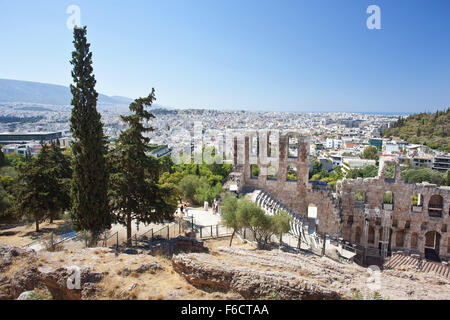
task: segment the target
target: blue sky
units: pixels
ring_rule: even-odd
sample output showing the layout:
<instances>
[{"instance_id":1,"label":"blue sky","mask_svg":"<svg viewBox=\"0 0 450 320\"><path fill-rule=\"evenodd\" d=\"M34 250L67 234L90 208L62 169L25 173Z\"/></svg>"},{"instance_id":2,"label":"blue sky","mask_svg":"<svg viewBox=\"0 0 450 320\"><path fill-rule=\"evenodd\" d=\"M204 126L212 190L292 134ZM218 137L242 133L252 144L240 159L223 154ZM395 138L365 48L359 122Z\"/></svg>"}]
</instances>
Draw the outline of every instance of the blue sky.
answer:
<instances>
[{"instance_id":1,"label":"blue sky","mask_svg":"<svg viewBox=\"0 0 450 320\"><path fill-rule=\"evenodd\" d=\"M72 4L80 6L82 24L88 26L88 40L91 44L98 91L108 95L119 95L134 98L147 95L154 86L157 91L157 103L167 106L179 107L290 111L423 112L450 107L450 0L370 0L295 0L266 1L262 0L185 0L131 1L101 0L90 1L74 0L9 1L0 0L0 78L6 78L69 85L71 81L69 61L72 49L72 32L66 27L67 7ZM367 7L373 3L381 8L381 30L370 30L366 27Z\"/></svg>"}]
</instances>

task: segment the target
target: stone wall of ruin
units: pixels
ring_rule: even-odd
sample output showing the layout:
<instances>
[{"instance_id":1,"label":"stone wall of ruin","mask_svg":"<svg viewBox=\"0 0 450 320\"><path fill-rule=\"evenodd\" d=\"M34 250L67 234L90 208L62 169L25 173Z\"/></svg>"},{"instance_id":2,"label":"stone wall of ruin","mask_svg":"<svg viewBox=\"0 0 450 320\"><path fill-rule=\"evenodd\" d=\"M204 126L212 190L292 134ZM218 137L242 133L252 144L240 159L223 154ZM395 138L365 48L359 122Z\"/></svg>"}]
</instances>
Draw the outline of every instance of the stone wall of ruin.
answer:
<instances>
[{"instance_id":1,"label":"stone wall of ruin","mask_svg":"<svg viewBox=\"0 0 450 320\"><path fill-rule=\"evenodd\" d=\"M242 188L251 189L261 189L267 192L301 218L307 219L308 205L316 205L319 219L318 230L321 233L327 233L334 236L338 236L339 232L339 210L337 202L329 191L314 190L309 183L309 162L308 158L309 150L309 142L307 138L297 133L292 132L279 136L278 152L275 157L265 157L260 155L267 155L268 135L264 134L260 135L259 152L259 156L252 156L251 152L251 143L253 136L251 135L235 140L235 147L234 168L237 168L240 174ZM288 147L290 137L296 138L298 142L297 147L297 157L289 156ZM287 173L288 165L297 168L297 180L293 181L287 180ZM276 180L268 178L269 167L272 165L277 166ZM251 165L258 165L260 175L256 178L252 178L251 173Z\"/></svg>"},{"instance_id":2,"label":"stone wall of ruin","mask_svg":"<svg viewBox=\"0 0 450 320\"><path fill-rule=\"evenodd\" d=\"M423 256L425 245L425 235L429 232L435 231L440 235L439 250L439 256L444 259L450 256L449 240L450 236L448 229L450 222L449 212L450 194L450 187L437 187L428 183L418 184L405 183L400 177L400 166L392 160L395 167L395 179L387 179L384 174L385 161L380 160L380 171L378 177L366 179L344 180L337 183L337 192L342 204L342 237L348 241L376 248L381 240L382 229L381 219L372 214L369 219L369 226L373 232L369 244L364 238L363 233L367 210L371 211L377 208L383 213L383 194L390 190L393 195L393 209L388 211L391 217L390 222L392 233L390 243L393 250L405 249L411 252L416 252ZM442 196L443 204L441 217L434 217L429 215L429 205L431 197L437 195ZM413 195L422 195L422 206L412 206ZM355 200L355 194L361 191L365 192L365 200L361 202Z\"/></svg>"},{"instance_id":3,"label":"stone wall of ruin","mask_svg":"<svg viewBox=\"0 0 450 320\"><path fill-rule=\"evenodd\" d=\"M337 182L335 196L328 190L318 190L308 181L309 169L309 143L308 138L294 132L278 136L278 153L272 157L267 157L269 132L259 133L259 155L252 154L252 142L256 133L234 138L233 179L239 183L239 190L262 189L303 219L307 219L309 205L316 205L319 220L318 232L342 238L347 241L369 247L377 248L382 236L381 218L373 212L378 210L383 215L383 193L391 190L394 199L392 211L388 209L390 217L390 225L392 232L390 246L391 250L404 249L424 255L426 233L436 231L439 237L439 256L447 260L450 256L449 209L450 188L426 184L408 184L401 180L399 166L395 159L387 158L380 159L380 170L377 178L346 180ZM433 217L429 215L429 201L434 194L443 198L442 217ZM298 139L297 156L289 156L289 137L294 137ZM395 167L395 178L387 179L384 174L385 167L389 162ZM287 180L287 166L297 167L297 181ZM412 196L420 193L423 198L423 206L412 207ZM268 171L270 165L277 165L276 179L268 179ZM251 165L259 165L259 175L256 179L251 177ZM363 202L354 201L356 191L364 191L365 197ZM363 236L365 219L369 220L368 236ZM372 212L368 217L366 212Z\"/></svg>"}]
</instances>

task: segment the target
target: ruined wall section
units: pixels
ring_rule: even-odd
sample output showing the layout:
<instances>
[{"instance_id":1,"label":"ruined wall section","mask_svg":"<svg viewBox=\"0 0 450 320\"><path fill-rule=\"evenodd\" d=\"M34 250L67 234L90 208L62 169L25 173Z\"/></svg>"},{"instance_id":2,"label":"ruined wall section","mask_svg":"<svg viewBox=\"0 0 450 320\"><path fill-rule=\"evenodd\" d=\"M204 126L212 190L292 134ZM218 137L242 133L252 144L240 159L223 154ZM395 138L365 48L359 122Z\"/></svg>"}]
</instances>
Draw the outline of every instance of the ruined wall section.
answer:
<instances>
[{"instance_id":1,"label":"ruined wall section","mask_svg":"<svg viewBox=\"0 0 450 320\"><path fill-rule=\"evenodd\" d=\"M239 172L241 179L241 185L243 190L261 189L266 191L297 215L303 219L308 219L308 207L311 203L317 207L319 223L318 228L319 233L326 233L335 236L340 236L340 214L339 201L334 199L330 191L314 190L309 181L309 138L295 132L287 133L279 136L278 154L268 156L268 146L269 132L262 131L251 134L235 139L235 147L234 170ZM289 137L297 138L297 156L289 156ZM259 155L252 154L252 143L254 136L259 134ZM287 180L287 173L289 165L297 169L297 180ZM258 165L260 175L256 178L252 178L251 171L252 165ZM276 166L276 179L269 178L269 166Z\"/></svg>"},{"instance_id":2,"label":"ruined wall section","mask_svg":"<svg viewBox=\"0 0 450 320\"><path fill-rule=\"evenodd\" d=\"M400 167L394 159L381 159L379 176L375 178L364 179L360 178L352 180L345 179L337 183L337 192L342 204L343 221L342 230L342 235L344 239L353 243L359 243L364 245L364 238L363 233L367 210L373 211L378 208L382 214L386 208L391 216L390 224L392 229L391 242L391 249L407 249L411 252L416 252L423 255L425 247L425 235L432 230L440 234L439 253L440 258L450 256L449 242L450 234L448 228L450 224L449 210L450 196L450 187L438 187L429 183L415 184L405 183L400 176ZM382 235L381 219L373 214L370 218L369 225L373 233L368 247L377 247ZM430 199L434 196L440 196L443 200L442 213L441 217L430 216L429 209ZM388 163L395 165L395 179L385 178L385 168ZM390 190L393 195L393 206L383 204L383 194ZM421 194L421 205L413 206L413 196ZM365 195L364 201L357 201L356 194L363 191Z\"/></svg>"},{"instance_id":3,"label":"ruined wall section","mask_svg":"<svg viewBox=\"0 0 450 320\"><path fill-rule=\"evenodd\" d=\"M378 248L382 237L382 216L386 211L389 215L388 225L391 231L390 240L390 249L406 249L411 253L419 253L422 257L425 251L426 237L431 232L436 232L439 238L437 252L441 258L448 259L450 255L450 207L450 187L439 187L429 184L411 184L403 182L400 176L400 168L397 158L381 157L379 173L376 178L337 181L336 199L329 190L320 190L308 182L309 166L308 156L309 148L309 139L295 132L278 136L278 154L268 154L270 132L256 132L234 138L233 179L239 182L239 192L243 190L261 189L267 192L302 219L308 219L308 207L312 205L316 206L319 221L318 232L340 237L352 243L361 244L369 248ZM442 199L442 206L438 210L439 216L430 214L430 201L432 197ZM289 155L289 137L298 138L297 155ZM387 190L393 193L393 204L389 205L383 204L383 195ZM293 181L287 179L288 165L297 169L297 179ZM386 169L389 164L395 168L394 177L387 177ZM272 164L276 166L276 179L269 177L269 168ZM421 195L420 205L413 206L412 201L414 195ZM252 177L252 165L259 166L259 177ZM356 201L356 192L364 192L364 201ZM255 135L259 135L258 154L255 153ZM368 224L364 224L367 218Z\"/></svg>"}]
</instances>

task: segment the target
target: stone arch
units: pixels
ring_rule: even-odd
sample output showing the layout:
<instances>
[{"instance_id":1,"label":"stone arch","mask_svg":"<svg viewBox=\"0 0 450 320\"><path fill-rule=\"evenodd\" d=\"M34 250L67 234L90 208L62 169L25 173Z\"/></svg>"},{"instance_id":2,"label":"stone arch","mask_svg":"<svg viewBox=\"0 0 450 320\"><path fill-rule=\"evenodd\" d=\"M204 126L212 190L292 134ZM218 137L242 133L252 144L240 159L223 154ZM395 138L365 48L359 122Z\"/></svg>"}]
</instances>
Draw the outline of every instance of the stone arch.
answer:
<instances>
[{"instance_id":1,"label":"stone arch","mask_svg":"<svg viewBox=\"0 0 450 320\"><path fill-rule=\"evenodd\" d=\"M399 229L401 230L397 230L396 234L395 245L396 247L400 248L404 247L405 233L404 229Z\"/></svg>"},{"instance_id":2,"label":"stone arch","mask_svg":"<svg viewBox=\"0 0 450 320\"><path fill-rule=\"evenodd\" d=\"M269 131L267 134L267 157L278 157L278 155L279 135L275 132Z\"/></svg>"},{"instance_id":3,"label":"stone arch","mask_svg":"<svg viewBox=\"0 0 450 320\"><path fill-rule=\"evenodd\" d=\"M316 204L310 203L308 206L308 218L310 219L314 219L318 218L318 208Z\"/></svg>"},{"instance_id":4,"label":"stone arch","mask_svg":"<svg viewBox=\"0 0 450 320\"><path fill-rule=\"evenodd\" d=\"M383 209L388 210L393 210L394 202L394 195L392 191L387 191L383 193Z\"/></svg>"},{"instance_id":5,"label":"stone arch","mask_svg":"<svg viewBox=\"0 0 450 320\"><path fill-rule=\"evenodd\" d=\"M391 157L380 157L379 163L379 167L378 178L382 178L386 181L384 182L392 183L399 179L400 177L400 169L398 159Z\"/></svg>"},{"instance_id":6,"label":"stone arch","mask_svg":"<svg viewBox=\"0 0 450 320\"><path fill-rule=\"evenodd\" d=\"M414 212L422 212L424 200L423 195L419 193L412 195L411 206L411 210Z\"/></svg>"},{"instance_id":7,"label":"stone arch","mask_svg":"<svg viewBox=\"0 0 450 320\"><path fill-rule=\"evenodd\" d=\"M298 172L296 166L292 165L290 165L287 167L286 176L286 181L297 181L298 179Z\"/></svg>"},{"instance_id":8,"label":"stone arch","mask_svg":"<svg viewBox=\"0 0 450 320\"><path fill-rule=\"evenodd\" d=\"M385 179L388 181L395 179L395 173L396 167L394 163L388 162L389 163L385 163L384 172Z\"/></svg>"},{"instance_id":9,"label":"stone arch","mask_svg":"<svg viewBox=\"0 0 450 320\"><path fill-rule=\"evenodd\" d=\"M269 165L267 175L267 180L277 180L278 172L278 168L277 168L273 165Z\"/></svg>"},{"instance_id":10,"label":"stone arch","mask_svg":"<svg viewBox=\"0 0 450 320\"><path fill-rule=\"evenodd\" d=\"M250 178L253 179L258 179L259 175L259 166L256 164L251 164L250 167Z\"/></svg>"},{"instance_id":11,"label":"stone arch","mask_svg":"<svg viewBox=\"0 0 450 320\"><path fill-rule=\"evenodd\" d=\"M425 233L425 247L435 249L436 247L439 243L440 239L440 233L436 231L429 231ZM437 241L438 239L439 241Z\"/></svg>"},{"instance_id":12,"label":"stone arch","mask_svg":"<svg viewBox=\"0 0 450 320\"><path fill-rule=\"evenodd\" d=\"M443 197L440 195L432 195L428 203L428 212L429 216L434 217L442 217L443 205Z\"/></svg>"},{"instance_id":13,"label":"stone arch","mask_svg":"<svg viewBox=\"0 0 450 320\"><path fill-rule=\"evenodd\" d=\"M256 133L252 135L250 141L250 153L252 157L258 157L259 155L259 137L258 133Z\"/></svg>"},{"instance_id":14,"label":"stone arch","mask_svg":"<svg viewBox=\"0 0 450 320\"><path fill-rule=\"evenodd\" d=\"M435 231L428 231L425 235L425 242L424 249L425 257L430 260L439 261L440 261L439 256L440 246L441 236L439 232Z\"/></svg>"},{"instance_id":15,"label":"stone arch","mask_svg":"<svg viewBox=\"0 0 450 320\"><path fill-rule=\"evenodd\" d=\"M423 206L424 200L424 198L422 194L421 193L417 193L412 196L412 203L410 203L414 206Z\"/></svg>"},{"instance_id":16,"label":"stone arch","mask_svg":"<svg viewBox=\"0 0 450 320\"><path fill-rule=\"evenodd\" d=\"M287 157L290 158L298 158L298 150L299 140L297 136L292 135L288 135L287 138Z\"/></svg>"},{"instance_id":17,"label":"stone arch","mask_svg":"<svg viewBox=\"0 0 450 320\"><path fill-rule=\"evenodd\" d=\"M365 203L366 201L366 194L365 190L360 189L355 191L354 200L356 202Z\"/></svg>"}]
</instances>

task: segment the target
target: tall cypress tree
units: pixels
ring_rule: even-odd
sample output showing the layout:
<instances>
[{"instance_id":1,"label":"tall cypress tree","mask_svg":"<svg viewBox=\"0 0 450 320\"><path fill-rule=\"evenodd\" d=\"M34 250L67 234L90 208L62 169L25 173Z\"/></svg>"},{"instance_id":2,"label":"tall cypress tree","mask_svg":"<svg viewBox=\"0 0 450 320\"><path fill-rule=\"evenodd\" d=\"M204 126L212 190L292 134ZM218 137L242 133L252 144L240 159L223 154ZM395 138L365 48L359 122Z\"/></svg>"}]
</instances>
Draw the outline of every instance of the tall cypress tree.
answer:
<instances>
[{"instance_id":1,"label":"tall cypress tree","mask_svg":"<svg viewBox=\"0 0 450 320\"><path fill-rule=\"evenodd\" d=\"M70 88L73 96L72 105L71 130L75 139L72 147L73 153L73 174L71 190L72 204L71 217L74 230L86 230L91 232L93 242L101 232L111 227L111 217L108 205L107 191L108 187L108 175L105 157L107 150L107 146L100 115L96 108L98 95L95 89L96 80L93 74L92 59L92 54L89 50L90 46L86 38L87 29L83 28L74 28L74 42L75 49L72 53L71 63L73 66L72 75L74 83Z\"/></svg>"}]
</instances>

